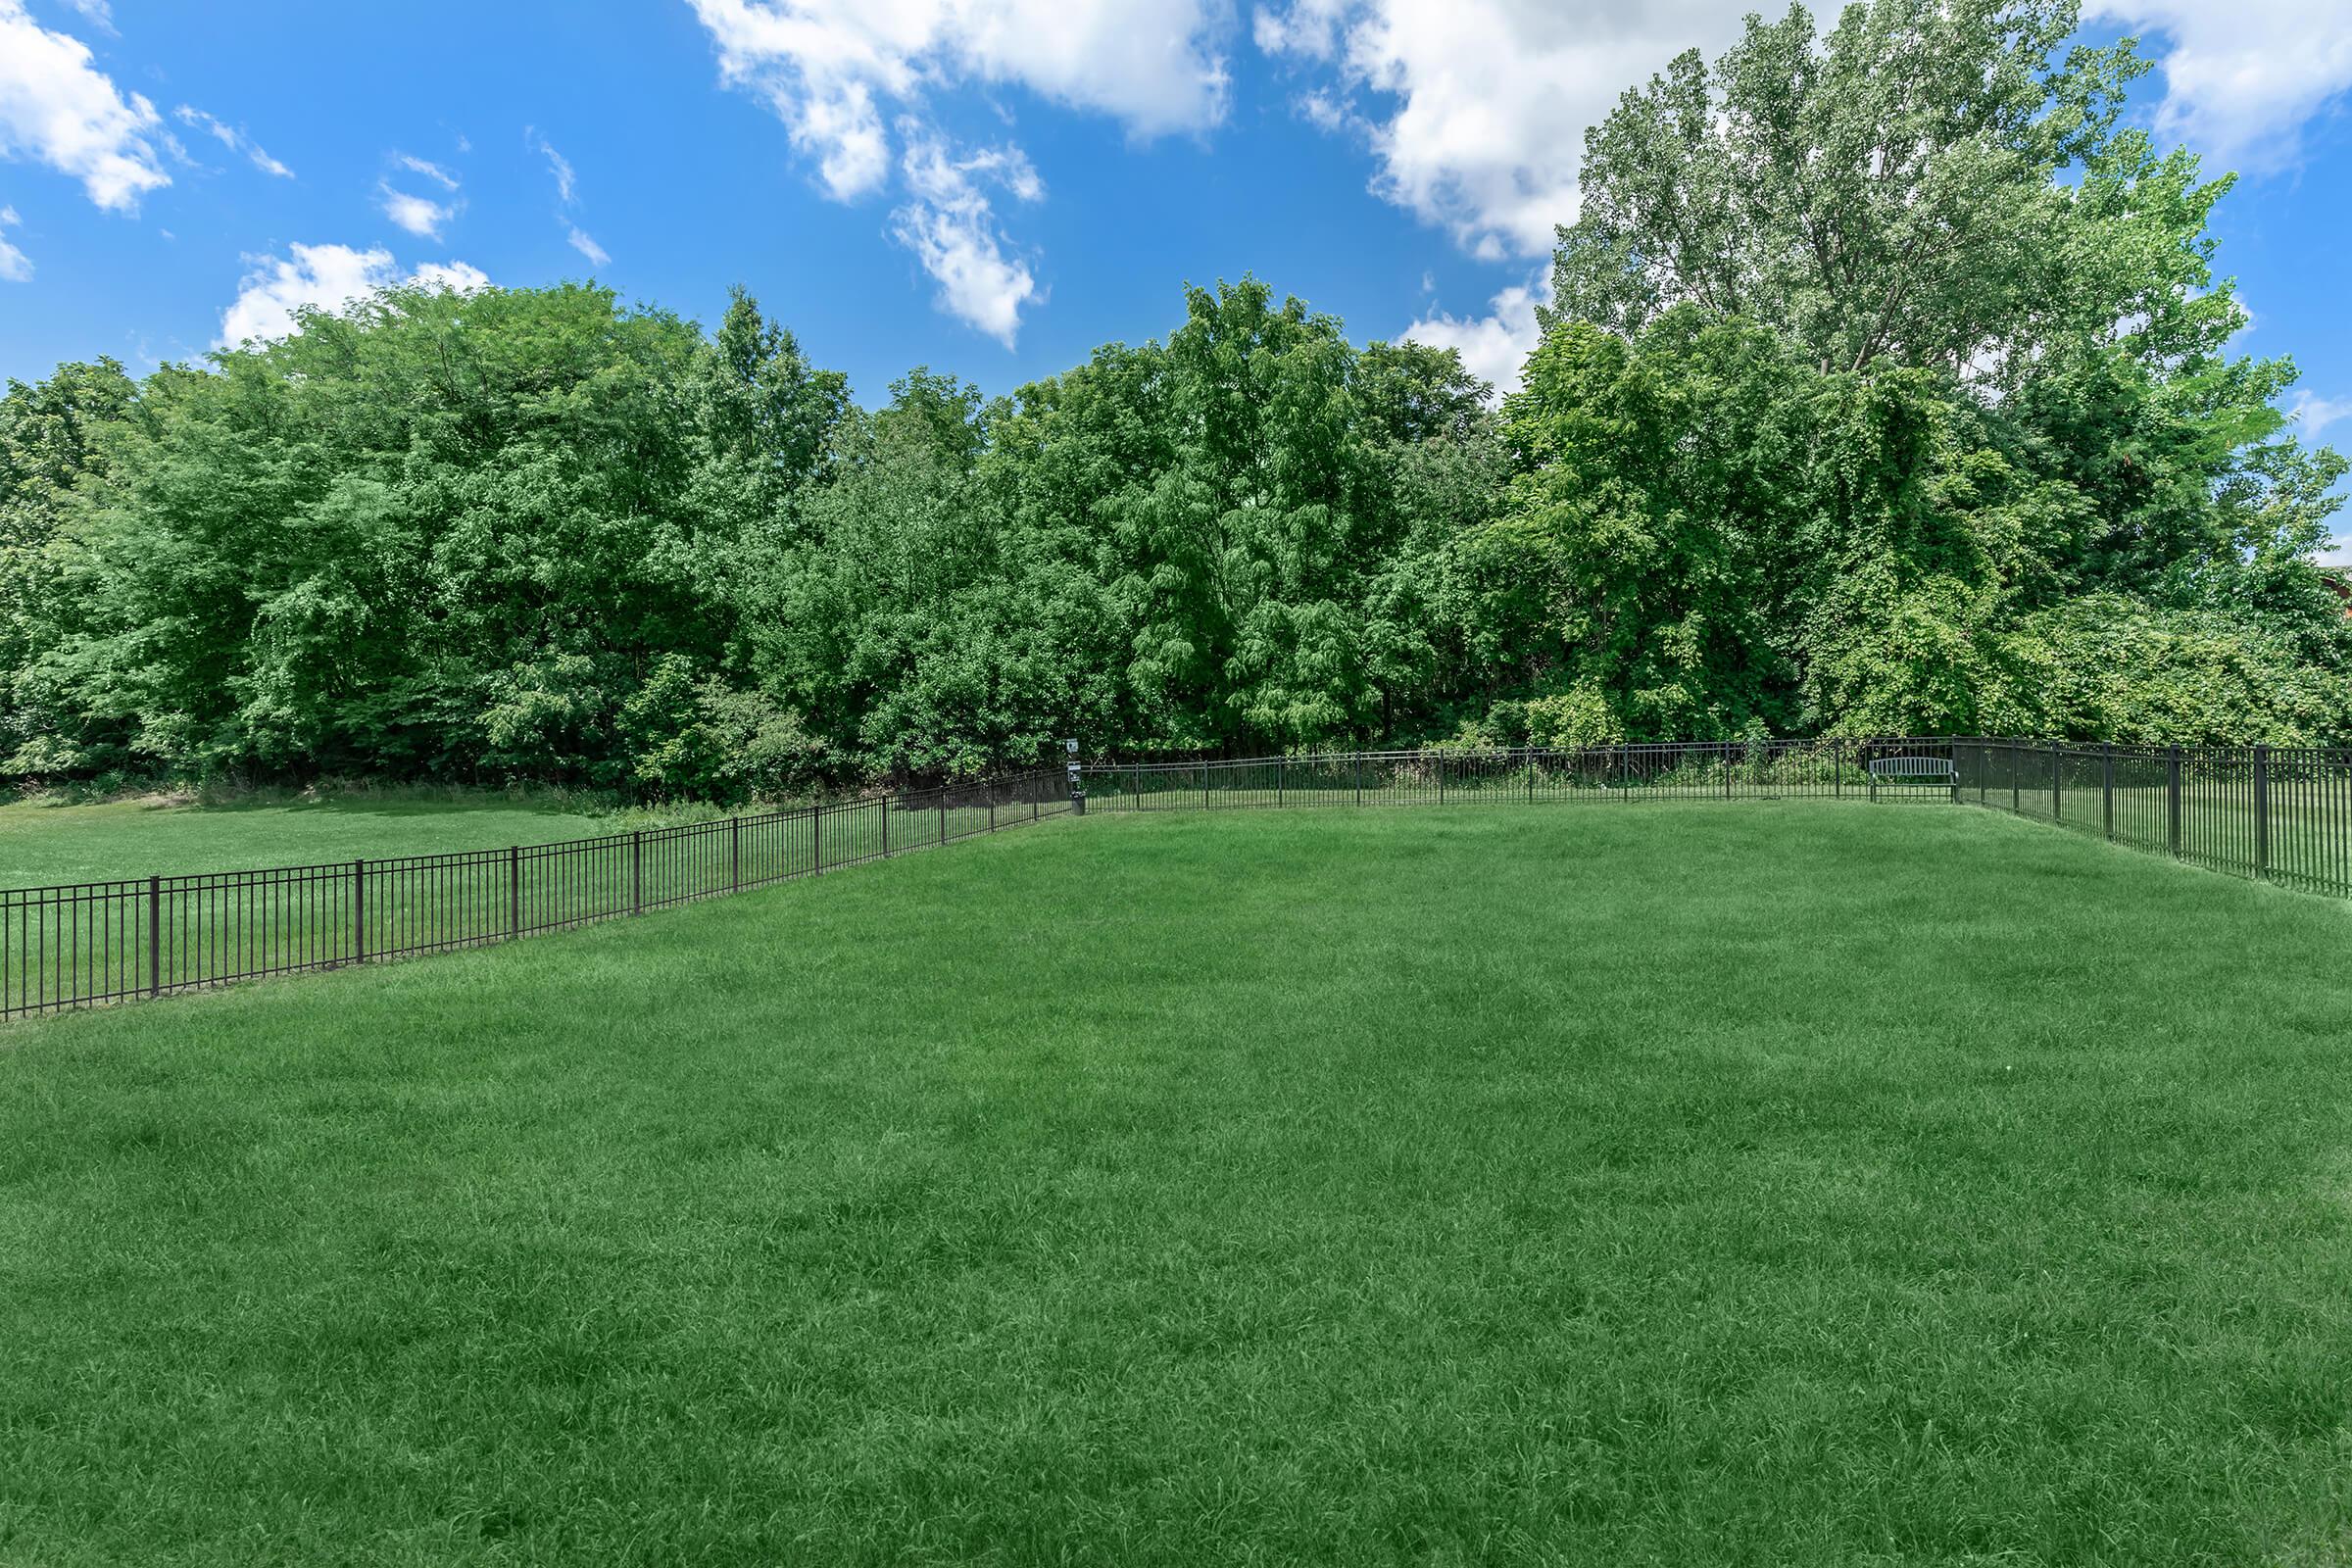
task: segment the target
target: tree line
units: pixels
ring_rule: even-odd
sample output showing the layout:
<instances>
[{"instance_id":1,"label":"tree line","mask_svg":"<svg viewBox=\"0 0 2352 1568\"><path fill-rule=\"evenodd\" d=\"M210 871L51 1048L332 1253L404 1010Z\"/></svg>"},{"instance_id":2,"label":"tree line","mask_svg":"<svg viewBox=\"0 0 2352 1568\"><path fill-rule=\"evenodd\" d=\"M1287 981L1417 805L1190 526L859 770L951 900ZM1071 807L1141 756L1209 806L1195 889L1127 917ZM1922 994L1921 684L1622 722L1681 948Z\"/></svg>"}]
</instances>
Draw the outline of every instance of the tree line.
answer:
<instances>
[{"instance_id":1,"label":"tree line","mask_svg":"<svg viewBox=\"0 0 2352 1568\"><path fill-rule=\"evenodd\" d=\"M1561 229L1543 339L1499 407L1449 350L1349 340L1341 322L1253 279L1185 290L1182 324L999 398L918 368L870 411L740 290L714 331L593 287L394 291L301 318L294 333L134 378L110 360L69 365L0 397L0 769L17 777L350 775L569 785L735 801L887 775L962 775L1045 759L1065 735L1117 754L1431 743L1557 745L1804 733L2027 733L2121 740L2307 743L2352 739L2352 626L2320 567L2344 460L2297 441L2281 409L2295 369L2232 351L2246 316L2215 268L2210 214L2231 185L2122 119L2134 49L2070 47L2074 8L2038 0L1866 0L1823 31L1801 8L1632 89L1587 140L1579 220Z\"/></svg>"}]
</instances>

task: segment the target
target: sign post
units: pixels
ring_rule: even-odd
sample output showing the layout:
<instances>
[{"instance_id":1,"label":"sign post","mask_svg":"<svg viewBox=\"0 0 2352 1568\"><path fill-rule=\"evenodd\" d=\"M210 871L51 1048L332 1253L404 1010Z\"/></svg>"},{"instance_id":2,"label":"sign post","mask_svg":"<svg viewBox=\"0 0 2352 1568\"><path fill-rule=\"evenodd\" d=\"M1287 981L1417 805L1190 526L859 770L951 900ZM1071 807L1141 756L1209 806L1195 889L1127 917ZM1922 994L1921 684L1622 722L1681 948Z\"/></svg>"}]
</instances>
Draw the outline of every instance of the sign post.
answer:
<instances>
[{"instance_id":1,"label":"sign post","mask_svg":"<svg viewBox=\"0 0 2352 1568\"><path fill-rule=\"evenodd\" d=\"M1079 742L1073 738L1065 740L1066 766L1071 811L1077 815L1084 815L1086 810L1086 799L1083 787L1081 764L1078 760Z\"/></svg>"}]
</instances>

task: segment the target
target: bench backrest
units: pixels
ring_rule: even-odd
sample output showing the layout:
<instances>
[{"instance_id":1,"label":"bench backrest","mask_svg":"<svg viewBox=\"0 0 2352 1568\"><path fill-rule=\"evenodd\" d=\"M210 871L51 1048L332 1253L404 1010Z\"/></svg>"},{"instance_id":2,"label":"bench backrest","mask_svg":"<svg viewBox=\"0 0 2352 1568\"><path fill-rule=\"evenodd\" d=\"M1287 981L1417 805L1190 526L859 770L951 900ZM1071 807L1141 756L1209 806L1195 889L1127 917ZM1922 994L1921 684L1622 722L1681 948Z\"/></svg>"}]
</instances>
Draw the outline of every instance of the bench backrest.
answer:
<instances>
[{"instance_id":1,"label":"bench backrest","mask_svg":"<svg viewBox=\"0 0 2352 1568\"><path fill-rule=\"evenodd\" d=\"M1924 757L1892 757L1872 760L1868 763L1869 771L1883 778L1919 778L1949 779L1956 773L1950 759Z\"/></svg>"}]
</instances>

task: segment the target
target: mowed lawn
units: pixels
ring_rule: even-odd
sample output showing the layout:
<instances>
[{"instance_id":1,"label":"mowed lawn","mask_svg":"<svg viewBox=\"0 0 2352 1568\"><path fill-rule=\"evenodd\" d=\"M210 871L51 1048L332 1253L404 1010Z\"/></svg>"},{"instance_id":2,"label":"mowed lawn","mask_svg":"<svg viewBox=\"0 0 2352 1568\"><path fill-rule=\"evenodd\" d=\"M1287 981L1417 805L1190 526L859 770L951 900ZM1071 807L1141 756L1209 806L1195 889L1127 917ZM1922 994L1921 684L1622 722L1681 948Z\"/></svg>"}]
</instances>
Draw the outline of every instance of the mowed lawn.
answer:
<instances>
[{"instance_id":1,"label":"mowed lawn","mask_svg":"<svg viewBox=\"0 0 2352 1568\"><path fill-rule=\"evenodd\" d=\"M232 805L198 805L148 799L67 805L27 802L0 805L0 888L22 888L89 881L333 862L556 842L650 824L651 814L600 815L568 808L559 801L487 794L450 796L360 791L314 800L264 799Z\"/></svg>"},{"instance_id":2,"label":"mowed lawn","mask_svg":"<svg viewBox=\"0 0 2352 1568\"><path fill-rule=\"evenodd\" d=\"M2344 1563L2352 1539L2352 910L1950 806L1659 805L1095 816L516 947L13 1026L0 1035L0 1563Z\"/></svg>"}]
</instances>

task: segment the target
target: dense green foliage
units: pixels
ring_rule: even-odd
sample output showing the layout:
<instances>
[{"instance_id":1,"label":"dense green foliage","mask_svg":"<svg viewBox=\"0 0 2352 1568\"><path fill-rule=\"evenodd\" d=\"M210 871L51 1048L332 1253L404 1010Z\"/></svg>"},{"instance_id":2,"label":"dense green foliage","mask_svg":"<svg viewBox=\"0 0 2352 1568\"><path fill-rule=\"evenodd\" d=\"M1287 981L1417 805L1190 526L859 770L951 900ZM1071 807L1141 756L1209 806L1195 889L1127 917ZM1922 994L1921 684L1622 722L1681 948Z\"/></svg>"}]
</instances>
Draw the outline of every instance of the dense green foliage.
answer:
<instances>
[{"instance_id":1,"label":"dense green foliage","mask_svg":"<svg viewBox=\"0 0 2352 1568\"><path fill-rule=\"evenodd\" d=\"M1689 806L1097 816L540 942L10 1027L0 1068L0 1558L39 1564L2319 1564L2340 1561L2351 1501L2342 1422L2352 1392L2352 1074L2340 908L1971 809Z\"/></svg>"},{"instance_id":2,"label":"dense green foliage","mask_svg":"<svg viewBox=\"0 0 2352 1568\"><path fill-rule=\"evenodd\" d=\"M1545 337L1498 412L1449 352L1347 340L1341 325L1255 281L1188 290L1181 326L999 399L918 368L870 413L740 295L713 335L590 288L389 293L348 315L308 314L298 334L132 381L113 363L70 366L0 400L0 764L19 775L345 773L563 784L729 800L878 773L961 773L1037 759L1064 734L1121 751L1912 730L2278 742L2352 738L2352 631L2316 566L2344 462L2296 442L2279 410L2294 368L2230 355L2244 314L2214 270L2208 216L2230 187L2119 120L2120 93L2143 68L2129 45L2054 56L2077 18L2060 0L1868 0L1821 35L1801 8L1634 91L1588 139L1582 217L1562 231Z\"/></svg>"}]
</instances>

